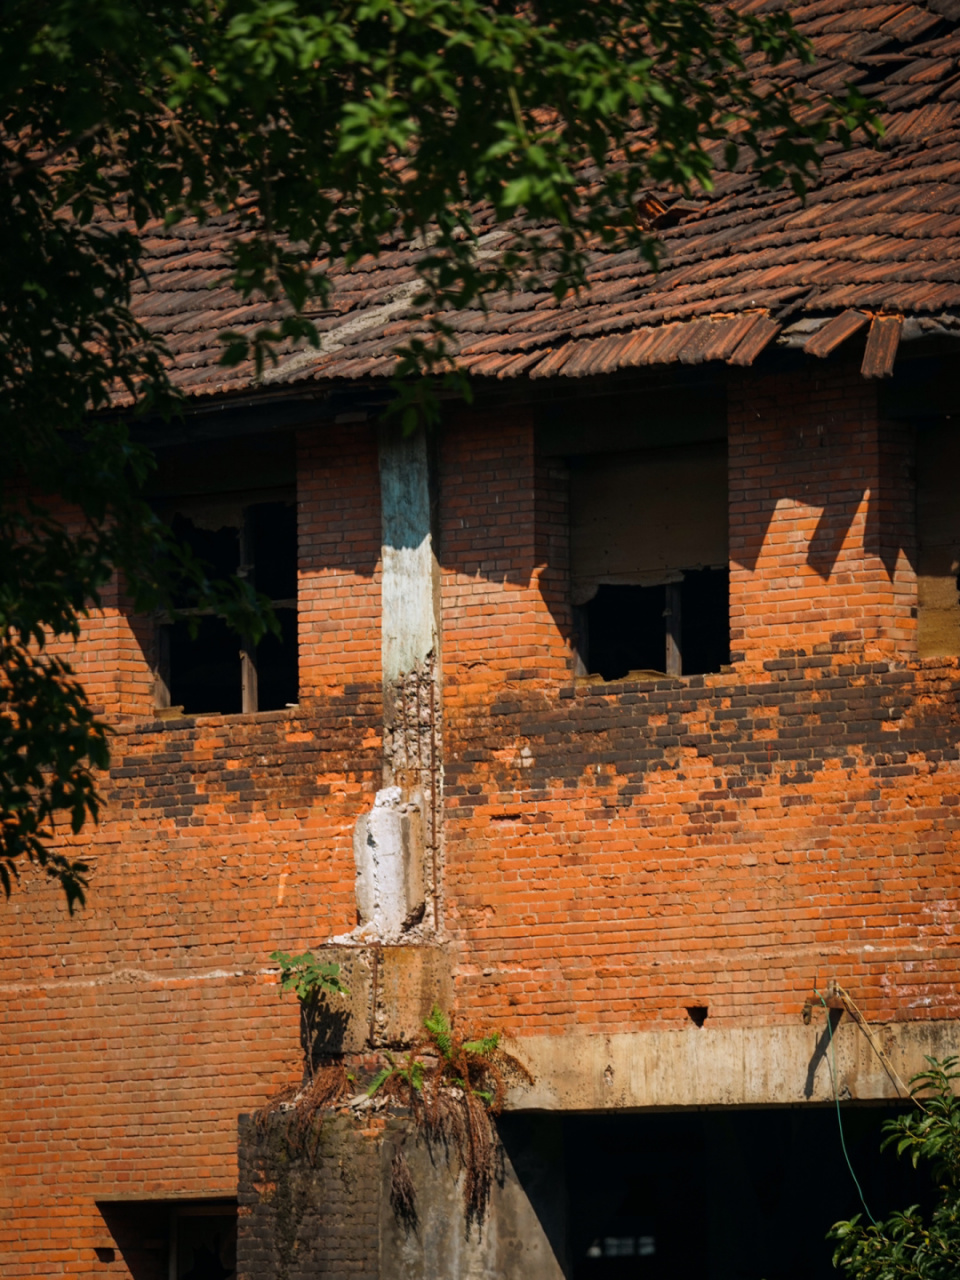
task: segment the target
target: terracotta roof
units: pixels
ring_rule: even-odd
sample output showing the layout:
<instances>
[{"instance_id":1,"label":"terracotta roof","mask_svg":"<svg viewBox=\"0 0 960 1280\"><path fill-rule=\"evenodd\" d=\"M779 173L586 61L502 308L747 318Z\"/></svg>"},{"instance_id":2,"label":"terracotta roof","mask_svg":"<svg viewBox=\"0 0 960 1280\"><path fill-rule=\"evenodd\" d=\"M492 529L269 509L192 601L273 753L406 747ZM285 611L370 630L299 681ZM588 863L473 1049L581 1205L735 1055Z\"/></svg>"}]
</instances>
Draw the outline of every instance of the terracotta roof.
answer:
<instances>
[{"instance_id":1,"label":"terracotta roof","mask_svg":"<svg viewBox=\"0 0 960 1280\"><path fill-rule=\"evenodd\" d=\"M466 310L451 315L459 364L475 377L578 377L641 365L718 360L747 365L775 338L823 356L878 316L869 330L863 372L870 377L891 372L899 338L960 324L960 2L891 3L887 0L802 0L792 6L793 18L814 43L818 61L811 69L795 64L780 70L822 90L837 91L850 81L883 101L886 136L879 150L863 144L826 154L821 179L803 204L788 190L764 191L745 174L723 174L710 198L673 205L664 231L661 271L656 275L633 253L598 253L589 271L591 290L558 304L546 288L492 299L488 311ZM191 222L145 239L149 284L136 296L136 313L169 344L176 382L190 395L240 391L252 384L251 368L222 369L217 334L228 328L252 330L278 316L272 304L242 303L224 283L226 225L216 219L201 227ZM331 310L314 318L323 336L322 348L292 351L263 377L266 384L377 378L393 372L392 348L415 331L410 301L417 289L415 248L400 248L359 263L350 272L333 263ZM488 233L491 251L510 232L494 228ZM756 12L775 6L754 0L745 7Z\"/></svg>"}]
</instances>

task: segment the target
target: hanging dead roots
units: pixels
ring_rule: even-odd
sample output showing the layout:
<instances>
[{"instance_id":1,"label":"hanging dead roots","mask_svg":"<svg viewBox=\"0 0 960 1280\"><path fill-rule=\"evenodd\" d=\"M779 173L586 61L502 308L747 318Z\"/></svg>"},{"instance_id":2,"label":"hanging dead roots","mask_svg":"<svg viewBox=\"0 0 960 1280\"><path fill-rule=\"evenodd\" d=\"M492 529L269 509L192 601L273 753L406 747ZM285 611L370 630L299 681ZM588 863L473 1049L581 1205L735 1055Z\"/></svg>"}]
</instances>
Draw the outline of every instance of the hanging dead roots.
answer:
<instances>
[{"instance_id":1,"label":"hanging dead roots","mask_svg":"<svg viewBox=\"0 0 960 1280\"><path fill-rule=\"evenodd\" d=\"M419 1222L416 1204L416 1192L403 1148L401 1147L394 1155L391 1167L390 1203L396 1217L408 1231L416 1231Z\"/></svg>"},{"instance_id":2,"label":"hanging dead roots","mask_svg":"<svg viewBox=\"0 0 960 1280\"><path fill-rule=\"evenodd\" d=\"M371 1083L368 1094L379 1093L408 1108L416 1129L430 1145L442 1147L447 1157L454 1155L464 1175L463 1194L468 1226L474 1222L481 1226L486 1214L494 1181L502 1181L503 1155L494 1119L502 1109L506 1091L504 1069L530 1077L521 1064L498 1048L498 1035L466 1040L454 1032L449 1019L436 1007L424 1024L427 1034L402 1060L386 1053L388 1064Z\"/></svg>"},{"instance_id":3,"label":"hanging dead roots","mask_svg":"<svg viewBox=\"0 0 960 1280\"><path fill-rule=\"evenodd\" d=\"M337 1105L346 1092L349 1084L345 1066L341 1059L332 1059L317 1066L312 1075L303 1086L289 1086L275 1094L255 1115L255 1127L258 1138L261 1142L276 1122L275 1117L282 1116L283 1139L291 1155L306 1154L311 1162L315 1161L321 1133L324 1112Z\"/></svg>"}]
</instances>

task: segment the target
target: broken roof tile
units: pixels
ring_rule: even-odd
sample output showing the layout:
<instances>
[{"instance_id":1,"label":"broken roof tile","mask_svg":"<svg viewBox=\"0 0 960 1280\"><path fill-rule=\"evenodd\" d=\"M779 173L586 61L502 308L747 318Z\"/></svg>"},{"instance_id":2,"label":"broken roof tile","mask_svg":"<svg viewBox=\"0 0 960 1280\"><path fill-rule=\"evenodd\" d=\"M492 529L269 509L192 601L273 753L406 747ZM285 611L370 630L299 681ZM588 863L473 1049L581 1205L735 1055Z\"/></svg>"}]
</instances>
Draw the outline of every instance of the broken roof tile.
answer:
<instances>
[{"instance_id":1,"label":"broken roof tile","mask_svg":"<svg viewBox=\"0 0 960 1280\"><path fill-rule=\"evenodd\" d=\"M875 316L872 321L867 340L861 370L864 377L873 378L887 377L892 374L902 331L902 318L898 316Z\"/></svg>"},{"instance_id":2,"label":"broken roof tile","mask_svg":"<svg viewBox=\"0 0 960 1280\"><path fill-rule=\"evenodd\" d=\"M740 366L749 366L778 333L780 329L780 324L766 316L761 316L744 337L733 352L728 358L728 364Z\"/></svg>"},{"instance_id":3,"label":"broken roof tile","mask_svg":"<svg viewBox=\"0 0 960 1280\"><path fill-rule=\"evenodd\" d=\"M861 329L869 321L869 316L860 311L849 309L830 320L807 340L803 349L807 354L825 358L843 342Z\"/></svg>"}]
</instances>

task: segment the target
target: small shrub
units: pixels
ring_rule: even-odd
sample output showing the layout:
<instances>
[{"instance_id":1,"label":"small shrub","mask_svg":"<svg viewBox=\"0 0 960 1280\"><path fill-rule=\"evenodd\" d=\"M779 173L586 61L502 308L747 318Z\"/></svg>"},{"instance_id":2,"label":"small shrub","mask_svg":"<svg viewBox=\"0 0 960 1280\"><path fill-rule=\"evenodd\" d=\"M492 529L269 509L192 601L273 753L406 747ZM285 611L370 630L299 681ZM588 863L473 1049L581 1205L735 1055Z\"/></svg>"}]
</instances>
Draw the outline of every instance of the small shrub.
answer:
<instances>
[{"instance_id":1,"label":"small shrub","mask_svg":"<svg viewBox=\"0 0 960 1280\"><path fill-rule=\"evenodd\" d=\"M835 1224L828 1236L837 1241L833 1265L846 1272L850 1280L956 1280L960 1275L960 1101L954 1096L953 1082L960 1078L960 1059L954 1056L941 1061L928 1058L928 1068L911 1079L911 1094L918 1107L908 1115L886 1122L883 1148L895 1146L899 1156L908 1155L914 1166L927 1161L939 1196L926 1224L917 1205L891 1214L886 1220L865 1226L858 1216Z\"/></svg>"},{"instance_id":2,"label":"small shrub","mask_svg":"<svg viewBox=\"0 0 960 1280\"><path fill-rule=\"evenodd\" d=\"M320 962L309 950L296 957L280 950L272 952L270 957L280 968L280 981L283 992L294 991L302 1003L317 1000L324 995L348 996L349 990L340 982L340 965L333 962Z\"/></svg>"}]
</instances>

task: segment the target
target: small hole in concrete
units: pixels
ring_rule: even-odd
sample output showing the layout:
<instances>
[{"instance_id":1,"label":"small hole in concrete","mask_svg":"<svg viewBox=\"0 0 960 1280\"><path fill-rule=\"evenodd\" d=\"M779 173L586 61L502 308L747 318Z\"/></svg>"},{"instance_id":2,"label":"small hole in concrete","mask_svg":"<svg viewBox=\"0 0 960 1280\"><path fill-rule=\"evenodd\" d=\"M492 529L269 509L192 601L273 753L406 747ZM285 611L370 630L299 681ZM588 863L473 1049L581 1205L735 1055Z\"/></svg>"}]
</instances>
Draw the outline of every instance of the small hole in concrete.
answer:
<instances>
[{"instance_id":1,"label":"small hole in concrete","mask_svg":"<svg viewBox=\"0 0 960 1280\"><path fill-rule=\"evenodd\" d=\"M708 1006L687 1006L686 1011L693 1022L698 1028L702 1027L708 1015Z\"/></svg>"}]
</instances>

